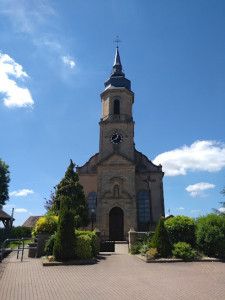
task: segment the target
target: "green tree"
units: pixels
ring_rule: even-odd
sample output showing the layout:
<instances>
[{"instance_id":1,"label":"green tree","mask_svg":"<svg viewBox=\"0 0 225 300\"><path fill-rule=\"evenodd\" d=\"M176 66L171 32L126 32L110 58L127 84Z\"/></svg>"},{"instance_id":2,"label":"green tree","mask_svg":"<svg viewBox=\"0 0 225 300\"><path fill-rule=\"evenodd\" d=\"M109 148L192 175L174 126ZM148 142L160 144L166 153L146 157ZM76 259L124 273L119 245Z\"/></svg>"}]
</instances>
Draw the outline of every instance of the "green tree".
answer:
<instances>
[{"instance_id":1,"label":"green tree","mask_svg":"<svg viewBox=\"0 0 225 300\"><path fill-rule=\"evenodd\" d=\"M171 245L167 231L164 225L164 221L163 221L162 217L160 217L159 222L156 228L153 238L151 246L152 248L156 248L158 252L161 257L168 257L171 253Z\"/></svg>"},{"instance_id":2,"label":"green tree","mask_svg":"<svg viewBox=\"0 0 225 300\"><path fill-rule=\"evenodd\" d=\"M209 256L218 257L225 257L225 219L224 215L223 215L210 214L206 216L202 216L197 219L197 229L196 233L197 241L197 245L198 249L204 253Z\"/></svg>"},{"instance_id":3,"label":"green tree","mask_svg":"<svg viewBox=\"0 0 225 300\"><path fill-rule=\"evenodd\" d=\"M65 176L60 182L57 186L55 200L54 198L54 203L52 207L52 209L57 215L58 213L60 208L60 204L62 200L65 196L69 198L71 202L71 207L73 211L75 219L75 228L78 228L83 226L87 226L89 222L88 215L88 207L83 190L82 186L79 182L79 178L78 173L74 171L75 164L74 164L72 160L70 160L70 164L65 173Z\"/></svg>"},{"instance_id":4,"label":"green tree","mask_svg":"<svg viewBox=\"0 0 225 300\"><path fill-rule=\"evenodd\" d=\"M69 197L65 196L61 198L61 205L59 213L59 220L57 229L56 238L53 249L53 253L55 257L56 260L64 260L73 259L75 256L75 222L74 215L72 209L72 205L71 201Z\"/></svg>"},{"instance_id":5,"label":"green tree","mask_svg":"<svg viewBox=\"0 0 225 300\"><path fill-rule=\"evenodd\" d=\"M5 206L5 202L9 199L8 189L9 187L10 177L9 166L0 158L0 210L4 204Z\"/></svg>"}]
</instances>

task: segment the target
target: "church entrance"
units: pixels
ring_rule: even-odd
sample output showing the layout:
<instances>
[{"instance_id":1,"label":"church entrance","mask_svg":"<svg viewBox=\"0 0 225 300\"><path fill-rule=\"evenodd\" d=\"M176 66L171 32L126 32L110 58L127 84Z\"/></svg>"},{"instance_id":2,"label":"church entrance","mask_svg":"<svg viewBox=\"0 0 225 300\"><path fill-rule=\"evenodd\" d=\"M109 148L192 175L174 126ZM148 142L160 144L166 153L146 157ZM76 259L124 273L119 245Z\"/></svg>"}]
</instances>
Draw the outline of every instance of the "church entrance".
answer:
<instances>
[{"instance_id":1,"label":"church entrance","mask_svg":"<svg viewBox=\"0 0 225 300\"><path fill-rule=\"evenodd\" d=\"M115 208L112 208L109 214L109 239L113 241L120 241L124 240L124 214L122 209L118 207L113 207Z\"/></svg>"}]
</instances>

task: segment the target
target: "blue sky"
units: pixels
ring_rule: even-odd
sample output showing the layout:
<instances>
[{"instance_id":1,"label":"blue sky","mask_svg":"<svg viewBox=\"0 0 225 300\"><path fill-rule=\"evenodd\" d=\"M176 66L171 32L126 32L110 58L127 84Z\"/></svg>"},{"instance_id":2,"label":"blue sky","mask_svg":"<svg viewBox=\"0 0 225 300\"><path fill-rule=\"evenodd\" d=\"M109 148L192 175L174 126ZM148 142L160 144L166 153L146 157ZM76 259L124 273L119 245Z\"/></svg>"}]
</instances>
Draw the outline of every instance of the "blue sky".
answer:
<instances>
[{"instance_id":1,"label":"blue sky","mask_svg":"<svg viewBox=\"0 0 225 300\"><path fill-rule=\"evenodd\" d=\"M132 90L135 94L134 112L136 148L157 164L162 163L164 172L164 193L166 213L187 215L193 217L209 213L213 207L220 208L219 201L225 201L220 192L225 185L225 30L225 2L221 0L214 1L204 0L118 1L93 1L5 0L0 2L0 125L1 131L0 156L10 167L11 180L10 185L10 199L4 209L8 213L15 207L15 225L20 225L31 215L41 215L45 213L43 197L49 197L51 191L64 175L71 157L76 164L81 166L94 154L98 152L99 140L99 121L101 117L101 107L100 94L104 89L104 82L109 76L112 69L116 46L113 42L118 34L122 41L119 46L122 64L127 78L131 80Z\"/></svg>"}]
</instances>

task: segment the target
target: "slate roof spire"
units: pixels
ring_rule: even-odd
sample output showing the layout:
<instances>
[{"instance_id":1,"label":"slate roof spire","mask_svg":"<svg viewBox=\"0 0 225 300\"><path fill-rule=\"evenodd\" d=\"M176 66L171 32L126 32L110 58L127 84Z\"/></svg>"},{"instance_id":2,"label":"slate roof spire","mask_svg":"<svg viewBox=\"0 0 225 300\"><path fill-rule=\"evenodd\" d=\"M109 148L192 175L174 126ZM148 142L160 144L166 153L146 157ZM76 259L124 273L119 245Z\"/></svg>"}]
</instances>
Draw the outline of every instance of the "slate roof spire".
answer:
<instances>
[{"instance_id":1,"label":"slate roof spire","mask_svg":"<svg viewBox=\"0 0 225 300\"><path fill-rule=\"evenodd\" d=\"M118 46L116 48L115 61L114 59L113 72L112 71L111 76L125 76L125 75L122 71L122 66L121 62L120 57Z\"/></svg>"},{"instance_id":2,"label":"slate roof spire","mask_svg":"<svg viewBox=\"0 0 225 300\"><path fill-rule=\"evenodd\" d=\"M125 75L122 70L122 66L120 57L118 45L117 44L115 58L112 72L109 79L105 81L104 86L105 84L105 89L111 88L114 87L123 87L129 90L131 90L131 84L130 80L126 79L125 76Z\"/></svg>"}]
</instances>

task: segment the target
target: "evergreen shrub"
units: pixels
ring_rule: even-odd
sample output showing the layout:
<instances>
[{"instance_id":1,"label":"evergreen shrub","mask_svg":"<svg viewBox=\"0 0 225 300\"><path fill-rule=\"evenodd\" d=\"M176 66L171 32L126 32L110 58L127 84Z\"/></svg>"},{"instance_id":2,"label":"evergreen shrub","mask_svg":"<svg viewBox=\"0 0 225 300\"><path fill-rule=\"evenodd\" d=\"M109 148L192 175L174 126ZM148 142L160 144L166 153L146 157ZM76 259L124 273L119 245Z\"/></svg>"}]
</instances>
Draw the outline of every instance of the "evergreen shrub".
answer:
<instances>
[{"instance_id":1,"label":"evergreen shrub","mask_svg":"<svg viewBox=\"0 0 225 300\"><path fill-rule=\"evenodd\" d=\"M197 229L196 233L197 237L197 247L199 251L201 251L206 255L213 257L218 257L225 258L225 216L223 215L209 214L210 215L199 217L197 220Z\"/></svg>"},{"instance_id":2,"label":"evergreen shrub","mask_svg":"<svg viewBox=\"0 0 225 300\"><path fill-rule=\"evenodd\" d=\"M63 197L68 197L71 202L71 208L73 212L75 220L75 228L86 227L89 223L88 212L88 206L83 189L83 187L79 182L79 177L78 173L74 171L75 164L70 159L70 164L65 173L64 177L57 186L56 193L52 206L50 210L54 212L56 215L59 214L61 204Z\"/></svg>"},{"instance_id":3,"label":"evergreen shrub","mask_svg":"<svg viewBox=\"0 0 225 300\"><path fill-rule=\"evenodd\" d=\"M189 260L193 259L196 255L195 251L194 251L190 245L184 242L179 242L173 245L175 250L172 250L173 255L177 257L177 258L181 258L185 260Z\"/></svg>"},{"instance_id":4,"label":"evergreen shrub","mask_svg":"<svg viewBox=\"0 0 225 300\"><path fill-rule=\"evenodd\" d=\"M151 245L152 248L156 248L159 254L159 256L164 257L168 257L170 254L171 256L171 245L167 231L165 227L164 226L164 222L162 218L163 217L160 217L159 222L156 228Z\"/></svg>"},{"instance_id":5,"label":"evergreen shrub","mask_svg":"<svg viewBox=\"0 0 225 300\"><path fill-rule=\"evenodd\" d=\"M171 243L172 244L174 244L180 242L185 242L189 244L193 247L195 246L196 242L196 237L195 233L196 229L196 225L194 219L186 216L176 216L165 221L164 224L167 230Z\"/></svg>"},{"instance_id":6,"label":"evergreen shrub","mask_svg":"<svg viewBox=\"0 0 225 300\"><path fill-rule=\"evenodd\" d=\"M92 242L90 236L86 235L79 235L81 236L77 236L76 240L75 253L77 258L80 259L90 259L92 256L92 248L91 244Z\"/></svg>"},{"instance_id":7,"label":"evergreen shrub","mask_svg":"<svg viewBox=\"0 0 225 300\"><path fill-rule=\"evenodd\" d=\"M77 239L78 236L87 235L91 238L91 240L92 256L93 257L97 257L98 253L97 238L96 232L94 231L83 231L75 230L75 235Z\"/></svg>"},{"instance_id":8,"label":"evergreen shrub","mask_svg":"<svg viewBox=\"0 0 225 300\"><path fill-rule=\"evenodd\" d=\"M59 214L59 218L56 236L56 238L53 249L53 254L56 260L64 260L73 259L75 255L75 223L74 216L73 212L71 208L71 202L69 198L67 197L63 197L61 201L61 206Z\"/></svg>"},{"instance_id":9,"label":"evergreen shrub","mask_svg":"<svg viewBox=\"0 0 225 300\"><path fill-rule=\"evenodd\" d=\"M53 255L53 249L56 238L56 233L52 235L51 235L49 239L47 241L45 245L44 251L45 251L46 256L50 256Z\"/></svg>"}]
</instances>

